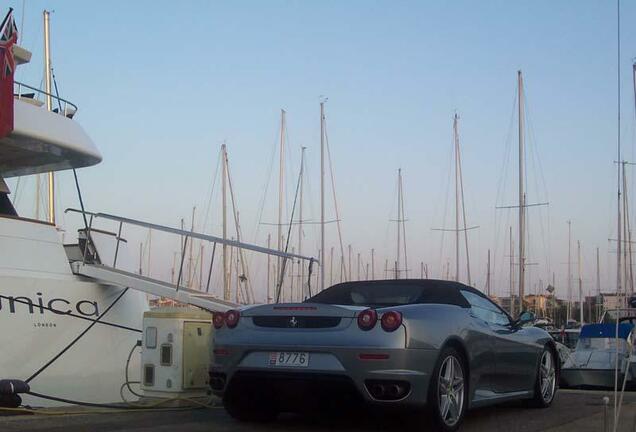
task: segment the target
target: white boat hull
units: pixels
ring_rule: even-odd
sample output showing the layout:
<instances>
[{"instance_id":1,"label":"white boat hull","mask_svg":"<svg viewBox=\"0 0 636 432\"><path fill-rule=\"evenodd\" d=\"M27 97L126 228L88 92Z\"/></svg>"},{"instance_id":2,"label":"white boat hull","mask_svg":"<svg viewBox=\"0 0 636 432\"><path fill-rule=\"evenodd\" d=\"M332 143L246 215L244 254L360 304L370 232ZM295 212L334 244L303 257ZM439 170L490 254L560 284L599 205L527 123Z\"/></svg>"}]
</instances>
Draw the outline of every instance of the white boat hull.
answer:
<instances>
[{"instance_id":1,"label":"white boat hull","mask_svg":"<svg viewBox=\"0 0 636 432\"><path fill-rule=\"evenodd\" d=\"M58 233L54 226L8 218L0 218L0 333L0 379L16 379L28 381L32 392L77 401L100 403L121 402L120 389L124 382L126 358L141 335L143 312L148 309L146 295L137 291L102 284L72 274ZM60 403L26 395L24 402L34 406L60 405ZM135 352L130 367L130 380L139 380L139 352Z\"/></svg>"}]
</instances>

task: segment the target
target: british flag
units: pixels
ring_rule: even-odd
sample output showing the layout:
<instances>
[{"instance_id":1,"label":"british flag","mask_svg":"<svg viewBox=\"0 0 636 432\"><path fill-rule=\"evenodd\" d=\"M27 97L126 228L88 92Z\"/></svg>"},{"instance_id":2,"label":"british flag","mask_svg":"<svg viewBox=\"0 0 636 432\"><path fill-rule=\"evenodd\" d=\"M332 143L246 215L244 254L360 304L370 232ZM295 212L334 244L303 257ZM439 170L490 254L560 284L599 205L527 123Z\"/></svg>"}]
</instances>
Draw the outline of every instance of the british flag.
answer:
<instances>
[{"instance_id":1,"label":"british flag","mask_svg":"<svg viewBox=\"0 0 636 432\"><path fill-rule=\"evenodd\" d=\"M13 15L13 10L10 8L0 27L0 138L8 135L13 130L14 124L14 100L13 93L15 62L12 47L17 42L18 34L17 27Z\"/></svg>"}]
</instances>

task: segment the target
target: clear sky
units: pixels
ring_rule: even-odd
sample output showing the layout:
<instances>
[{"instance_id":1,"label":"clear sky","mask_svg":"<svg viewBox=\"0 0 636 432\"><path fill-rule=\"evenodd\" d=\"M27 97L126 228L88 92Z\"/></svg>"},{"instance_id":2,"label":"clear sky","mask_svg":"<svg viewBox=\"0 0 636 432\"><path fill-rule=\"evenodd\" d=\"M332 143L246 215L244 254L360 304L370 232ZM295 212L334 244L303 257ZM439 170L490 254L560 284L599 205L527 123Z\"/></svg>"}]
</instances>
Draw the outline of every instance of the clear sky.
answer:
<instances>
[{"instance_id":1,"label":"clear sky","mask_svg":"<svg viewBox=\"0 0 636 432\"><path fill-rule=\"evenodd\" d=\"M452 201L447 193L451 165L452 115L459 112L468 224L480 226L470 234L470 258L475 285L484 288L487 248L493 249L494 291L504 295L508 290L507 226L516 230L516 214L494 206L516 203L516 122L514 107L517 69L523 69L528 107L528 202L550 201L549 207L529 209L529 233L530 289L555 273L558 292L565 296L567 249L567 219L572 221L574 262L576 239L582 242L584 290L595 289L595 248L600 247L603 289L614 289L611 264L615 259L608 238L615 236L616 58L616 3L597 1L412 1L233 1L219 2L115 1L100 3L81 1L25 1L11 0L22 35L21 44L33 52L32 63L19 69L17 80L42 85L42 9L52 9L53 66L61 95L79 105L78 119L104 155L103 164L78 171L88 208L176 226L182 216L189 219L192 206L205 209L221 143L226 140L245 240L263 244L271 226L261 225L255 238L260 204L268 177L270 181L261 222L275 222L277 164L269 165L276 147L280 109L288 111L287 195L291 200L299 164L300 146L307 146L306 219L319 219L319 96L327 96L327 122L345 243L368 262L370 248L378 250L377 269L395 258L395 223L397 168L403 168L409 266L418 276L420 260L428 264L432 276L443 275L443 265L454 260L451 238L430 229L452 225ZM636 54L635 3L622 1L623 142L626 158L634 158L634 106L631 65ZM78 205L71 174L59 175L59 208ZM32 183L24 179L18 204L23 213L33 212ZM218 185L206 230L219 235ZM319 242L316 225L306 228L306 253L316 255ZM335 225L329 225L328 248L337 244Z\"/></svg>"}]
</instances>

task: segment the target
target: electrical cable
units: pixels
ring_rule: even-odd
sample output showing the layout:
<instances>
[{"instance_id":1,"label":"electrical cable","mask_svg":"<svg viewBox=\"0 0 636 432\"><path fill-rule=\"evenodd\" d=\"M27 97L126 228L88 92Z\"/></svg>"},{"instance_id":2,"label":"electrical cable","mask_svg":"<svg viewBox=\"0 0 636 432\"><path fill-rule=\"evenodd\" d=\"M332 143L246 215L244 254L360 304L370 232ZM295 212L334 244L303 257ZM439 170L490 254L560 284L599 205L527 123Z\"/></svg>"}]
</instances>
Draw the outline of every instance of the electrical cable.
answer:
<instances>
[{"instance_id":1,"label":"electrical cable","mask_svg":"<svg viewBox=\"0 0 636 432\"><path fill-rule=\"evenodd\" d=\"M47 416L60 416L77 415L100 414L127 413L140 411L138 409L124 408L111 408L100 410L63 411L57 410L37 409L22 407L16 408L0 407L0 412L8 412ZM143 409L143 412L156 412L179 411L186 411L198 409L203 409L204 407L196 406L198 407L177 407L151 408L151 407ZM221 408L220 406L215 406L211 405L204 408L212 409Z\"/></svg>"},{"instance_id":2,"label":"electrical cable","mask_svg":"<svg viewBox=\"0 0 636 432\"><path fill-rule=\"evenodd\" d=\"M144 411L153 411L186 410L193 409L193 407L174 407L156 408L162 405L170 402L179 401L186 401L198 406L200 408L215 408L215 405L210 405L212 399L208 399L207 403L187 398L165 398L149 404L137 404L129 403L125 405L79 401L48 395L30 391L25 394L43 399L75 405L97 408L104 408L110 411L100 411L110 413L119 411L121 412ZM22 411L38 413L45 413L44 411L30 408L8 408L0 407L0 411ZM84 411L68 413L67 411L65 414L85 414L90 412Z\"/></svg>"},{"instance_id":3,"label":"electrical cable","mask_svg":"<svg viewBox=\"0 0 636 432\"><path fill-rule=\"evenodd\" d=\"M129 392L134 395L140 398L144 396L140 395L131 388L130 384L141 384L141 381L130 381L129 376L129 367L132 355L137 347L141 347L141 342L139 339L132 348L129 353L126 361L125 370L125 381L120 388L120 396L124 402L129 403L123 395L123 388L127 387Z\"/></svg>"},{"instance_id":4,"label":"electrical cable","mask_svg":"<svg viewBox=\"0 0 636 432\"><path fill-rule=\"evenodd\" d=\"M141 347L141 342L139 339L131 349L127 357L125 368L125 381L120 388L120 395L125 405L102 403L97 403L73 400L39 393L30 391L25 394L40 398L74 405L107 409L110 411L95 411L63 412L64 415L112 412L127 412L143 410L146 411L163 411L175 409L171 407L161 408L156 407L169 402L182 401L188 402L200 408L214 408L211 397L205 402L189 398L163 398L155 402L147 404L136 403L126 400L123 394L123 388L127 387L130 393L140 398L145 397L134 391L130 385L133 384L140 384L140 381L131 381L129 375L129 368L133 353L137 347ZM17 412L25 412L37 414L54 415L60 414L60 412L44 412L27 408L12 408L6 409L0 407L0 410L7 410ZM176 410L192 409L197 407L177 407Z\"/></svg>"}]
</instances>

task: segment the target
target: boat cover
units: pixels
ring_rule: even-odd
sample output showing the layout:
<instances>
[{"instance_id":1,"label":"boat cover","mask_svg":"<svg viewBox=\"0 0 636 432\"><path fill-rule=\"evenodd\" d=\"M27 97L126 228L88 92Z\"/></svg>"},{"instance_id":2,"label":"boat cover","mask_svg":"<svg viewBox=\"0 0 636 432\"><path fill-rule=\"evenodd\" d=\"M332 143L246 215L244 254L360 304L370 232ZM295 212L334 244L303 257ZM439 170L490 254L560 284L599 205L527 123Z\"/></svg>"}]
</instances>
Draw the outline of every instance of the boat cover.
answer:
<instances>
[{"instance_id":1,"label":"boat cover","mask_svg":"<svg viewBox=\"0 0 636 432\"><path fill-rule=\"evenodd\" d=\"M584 325L581 329L580 338L616 338L616 324L609 324L592 324ZM634 325L629 323L620 323L618 326L618 337L624 339L628 338L634 327Z\"/></svg>"}]
</instances>

